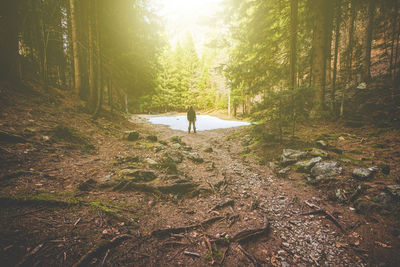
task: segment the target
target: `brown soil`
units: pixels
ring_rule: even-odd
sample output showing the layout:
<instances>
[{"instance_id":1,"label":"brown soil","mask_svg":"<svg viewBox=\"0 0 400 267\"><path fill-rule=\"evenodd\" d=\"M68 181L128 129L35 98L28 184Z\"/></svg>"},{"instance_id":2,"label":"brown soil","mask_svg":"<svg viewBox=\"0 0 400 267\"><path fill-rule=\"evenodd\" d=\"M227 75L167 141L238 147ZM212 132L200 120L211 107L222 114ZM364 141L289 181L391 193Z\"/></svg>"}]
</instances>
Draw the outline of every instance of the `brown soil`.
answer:
<instances>
[{"instance_id":1,"label":"brown soil","mask_svg":"<svg viewBox=\"0 0 400 267\"><path fill-rule=\"evenodd\" d=\"M78 262L82 256L103 242L123 234L129 235L121 244L96 251L89 261L91 265L126 266L246 266L257 265L290 266L330 265L347 266L378 265L382 264L395 265L400 255L399 229L383 215L377 214L371 216L354 213L348 206L333 202L323 190L305 184L302 177L294 174L286 178L277 178L259 159L243 154L243 141L246 137L246 128L207 131L191 134L148 123L141 115L128 118L105 111L96 121L82 111L83 104L64 92L52 88L48 93L35 90L26 98L27 93L4 89L1 95L0 130L22 136L27 142L0 142L1 162L0 179L0 258L3 266L70 266ZM114 186L121 182L123 169L150 170L157 174L157 180L147 184L163 183L168 184L173 180L197 184L197 196L192 192L173 193L145 192L138 190L116 191ZM177 173L171 176L166 169L151 165L147 159L161 162L163 153L177 150L184 155L183 162L177 164ZM242 242L215 242L229 239L241 230L263 227L265 216L270 224L268 232ZM151 234L155 230L196 225L215 216L222 216L221 220L199 227L189 228L182 232L159 237ZM173 146L172 136L180 136L183 142L205 160L201 163L192 162L184 152L184 147ZM312 210L304 201L315 204L334 215L343 227L343 232L329 219L320 214L302 215ZM55 129L60 125L76 130L79 141L56 138ZM139 131L140 139L132 142L121 140L125 130ZM156 135L159 141L155 142L147 139L148 135ZM221 208L216 207L230 200L234 201ZM214 152L204 152L210 146Z\"/></svg>"}]
</instances>

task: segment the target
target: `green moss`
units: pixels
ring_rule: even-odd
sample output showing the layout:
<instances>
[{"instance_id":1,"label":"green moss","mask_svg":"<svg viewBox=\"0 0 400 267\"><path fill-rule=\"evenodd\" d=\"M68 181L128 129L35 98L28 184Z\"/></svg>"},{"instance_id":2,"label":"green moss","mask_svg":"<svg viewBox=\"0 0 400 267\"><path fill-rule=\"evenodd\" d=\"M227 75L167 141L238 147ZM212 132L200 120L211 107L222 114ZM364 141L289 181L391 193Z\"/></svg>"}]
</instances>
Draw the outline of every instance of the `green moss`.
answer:
<instances>
[{"instance_id":1,"label":"green moss","mask_svg":"<svg viewBox=\"0 0 400 267\"><path fill-rule=\"evenodd\" d=\"M340 161L344 163L348 163L360 166L364 166L365 165L363 161L356 159L346 155L340 155L339 160Z\"/></svg>"},{"instance_id":2,"label":"green moss","mask_svg":"<svg viewBox=\"0 0 400 267\"><path fill-rule=\"evenodd\" d=\"M242 130L237 130L239 131L236 131L226 137L226 140L229 141L234 139L238 137L242 132Z\"/></svg>"},{"instance_id":3,"label":"green moss","mask_svg":"<svg viewBox=\"0 0 400 267\"><path fill-rule=\"evenodd\" d=\"M102 211L109 214L114 215L121 211L117 207L110 205L106 205L100 202L96 201L95 202L91 202L90 205L91 207Z\"/></svg>"},{"instance_id":4,"label":"green moss","mask_svg":"<svg viewBox=\"0 0 400 267\"><path fill-rule=\"evenodd\" d=\"M6 202L9 201L17 203L20 202L35 204L52 205L59 205L63 206L68 205L75 205L79 203L80 199L74 197L74 193L70 191L62 191L60 192L40 192L36 194L32 195L22 195L4 196L0 196L1 200Z\"/></svg>"}]
</instances>

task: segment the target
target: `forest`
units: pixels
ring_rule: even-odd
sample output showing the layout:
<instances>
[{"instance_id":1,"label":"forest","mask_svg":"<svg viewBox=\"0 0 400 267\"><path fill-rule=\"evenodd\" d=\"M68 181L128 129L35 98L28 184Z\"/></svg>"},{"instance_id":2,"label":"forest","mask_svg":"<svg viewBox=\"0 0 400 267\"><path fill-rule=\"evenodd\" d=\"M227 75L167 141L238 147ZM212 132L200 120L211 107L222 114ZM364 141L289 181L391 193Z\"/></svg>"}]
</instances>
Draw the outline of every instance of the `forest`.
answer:
<instances>
[{"instance_id":1,"label":"forest","mask_svg":"<svg viewBox=\"0 0 400 267\"><path fill-rule=\"evenodd\" d=\"M327 266L396 266L400 251L400 0L114 0L2 0L0 4L0 203L0 260L7 266ZM244 122L250 126L222 127L222 121L216 121L214 130L202 130L202 120L207 117L232 122ZM191 105L197 113L197 134L186 133L186 112ZM183 117L184 131L152 122L151 118L166 117L177 121Z\"/></svg>"}]
</instances>

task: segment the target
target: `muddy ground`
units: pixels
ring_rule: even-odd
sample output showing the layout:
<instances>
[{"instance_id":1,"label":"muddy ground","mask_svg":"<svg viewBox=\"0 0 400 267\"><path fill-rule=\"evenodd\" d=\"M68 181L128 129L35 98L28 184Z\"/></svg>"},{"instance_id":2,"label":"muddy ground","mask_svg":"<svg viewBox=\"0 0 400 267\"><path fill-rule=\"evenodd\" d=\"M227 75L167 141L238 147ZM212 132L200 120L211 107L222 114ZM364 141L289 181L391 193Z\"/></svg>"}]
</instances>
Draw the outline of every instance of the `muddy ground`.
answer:
<instances>
[{"instance_id":1,"label":"muddy ground","mask_svg":"<svg viewBox=\"0 0 400 267\"><path fill-rule=\"evenodd\" d=\"M171 130L165 126L149 124L143 116L125 116L104 112L96 121L84 112L83 104L64 92L51 88L51 93L33 89L27 98L25 92L2 90L0 157L1 161L0 186L0 257L3 266L143 266L326 266L395 266L400 255L398 223L381 214L359 214L349 205L333 201L324 190L307 184L302 176L292 174L280 179L268 167L263 157L244 156L243 149L248 127L199 132L194 134ZM138 139L133 141L124 140L125 130L139 133ZM318 213L311 205L321 209Z\"/></svg>"}]
</instances>

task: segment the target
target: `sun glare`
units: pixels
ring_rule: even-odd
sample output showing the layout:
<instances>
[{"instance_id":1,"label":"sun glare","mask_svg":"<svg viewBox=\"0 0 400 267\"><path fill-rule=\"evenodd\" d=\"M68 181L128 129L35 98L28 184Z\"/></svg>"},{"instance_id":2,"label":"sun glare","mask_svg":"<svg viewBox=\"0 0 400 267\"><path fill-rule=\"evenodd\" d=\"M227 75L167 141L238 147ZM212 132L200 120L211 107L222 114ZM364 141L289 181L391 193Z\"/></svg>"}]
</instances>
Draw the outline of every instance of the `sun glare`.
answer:
<instances>
[{"instance_id":1,"label":"sun glare","mask_svg":"<svg viewBox=\"0 0 400 267\"><path fill-rule=\"evenodd\" d=\"M201 50L207 37L207 33L212 25L207 24L207 20L215 15L219 11L222 0L154 0L155 8L157 12L164 20L166 24L165 26L168 34L169 39L172 45L176 44L177 41L181 40L184 35L188 32L192 34L196 47Z\"/></svg>"}]
</instances>

